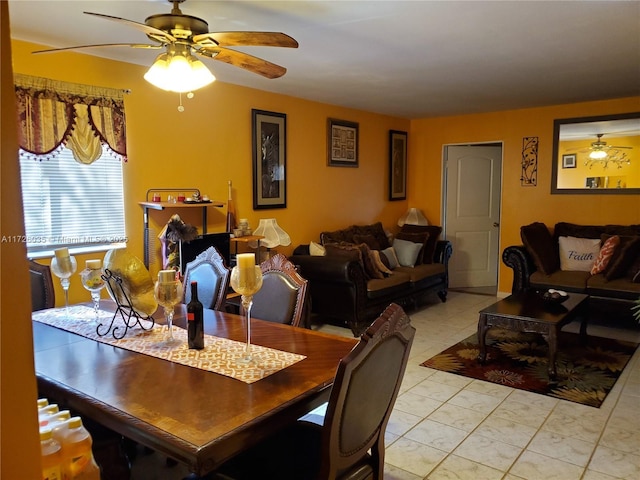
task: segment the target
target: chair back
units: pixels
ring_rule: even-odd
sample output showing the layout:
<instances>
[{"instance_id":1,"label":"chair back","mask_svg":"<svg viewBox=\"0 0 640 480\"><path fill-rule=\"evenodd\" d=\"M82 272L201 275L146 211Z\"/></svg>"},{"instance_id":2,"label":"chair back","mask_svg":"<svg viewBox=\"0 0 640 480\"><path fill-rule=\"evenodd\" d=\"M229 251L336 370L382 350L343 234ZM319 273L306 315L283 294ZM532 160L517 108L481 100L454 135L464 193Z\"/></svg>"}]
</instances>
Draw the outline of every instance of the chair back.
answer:
<instances>
[{"instance_id":1,"label":"chair back","mask_svg":"<svg viewBox=\"0 0 640 480\"><path fill-rule=\"evenodd\" d=\"M191 294L190 283L195 280L198 284L198 298L205 308L223 311L230 279L230 270L221 254L215 247L211 246L196 256L194 260L186 264L184 279L184 303L187 304L191 299Z\"/></svg>"},{"instance_id":2,"label":"chair back","mask_svg":"<svg viewBox=\"0 0 640 480\"><path fill-rule=\"evenodd\" d=\"M32 260L29 260L30 283L31 289L32 311L47 309L55 307L55 292L51 272L49 266L40 264Z\"/></svg>"},{"instance_id":3,"label":"chair back","mask_svg":"<svg viewBox=\"0 0 640 480\"><path fill-rule=\"evenodd\" d=\"M322 434L322 457L320 478L367 478L382 479L384 468L384 434L402 382L415 332L409 318L400 306L392 303L368 328L352 351L340 361L328 403Z\"/></svg>"},{"instance_id":4,"label":"chair back","mask_svg":"<svg viewBox=\"0 0 640 480\"><path fill-rule=\"evenodd\" d=\"M261 288L253 297L253 304L250 316L254 318L296 326L308 327L308 307L309 300L308 281L299 275L294 264L281 254L277 254L260 264L263 275L263 283Z\"/></svg>"}]
</instances>

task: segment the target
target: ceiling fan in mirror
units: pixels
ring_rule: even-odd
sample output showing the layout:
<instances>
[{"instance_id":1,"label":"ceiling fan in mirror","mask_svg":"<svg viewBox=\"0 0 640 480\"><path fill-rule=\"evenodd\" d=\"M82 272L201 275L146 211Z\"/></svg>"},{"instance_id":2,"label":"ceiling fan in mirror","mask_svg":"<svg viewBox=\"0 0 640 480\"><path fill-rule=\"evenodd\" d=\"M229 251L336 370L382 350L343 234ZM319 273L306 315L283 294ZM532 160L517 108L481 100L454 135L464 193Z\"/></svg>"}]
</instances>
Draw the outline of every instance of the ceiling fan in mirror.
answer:
<instances>
[{"instance_id":1,"label":"ceiling fan in mirror","mask_svg":"<svg viewBox=\"0 0 640 480\"><path fill-rule=\"evenodd\" d=\"M174 6L169 14L157 14L147 17L144 23L99 13L83 12L86 14L125 25L143 32L152 43L123 43L93 44L33 51L36 54L105 47L126 47L140 49L164 49L144 76L145 80L163 90L189 94L213 82L215 78L198 56L219 61L271 79L279 78L286 73L286 68L266 60L228 47L264 46L294 48L298 48L298 42L288 35L278 32L241 31L209 32L208 23L203 19L182 13L178 5L186 0L168 0Z\"/></svg>"},{"instance_id":2,"label":"ceiling fan in mirror","mask_svg":"<svg viewBox=\"0 0 640 480\"><path fill-rule=\"evenodd\" d=\"M585 165L591 168L595 165L601 165L606 169L611 164L616 166L621 169L623 165L630 165L630 159L626 152L622 149L627 149L631 150L634 147L628 146L617 146L606 144L608 143L601 138L606 134L596 134L597 140L591 143L591 146L587 149L582 151L582 153L588 153L587 158L585 161Z\"/></svg>"}]
</instances>

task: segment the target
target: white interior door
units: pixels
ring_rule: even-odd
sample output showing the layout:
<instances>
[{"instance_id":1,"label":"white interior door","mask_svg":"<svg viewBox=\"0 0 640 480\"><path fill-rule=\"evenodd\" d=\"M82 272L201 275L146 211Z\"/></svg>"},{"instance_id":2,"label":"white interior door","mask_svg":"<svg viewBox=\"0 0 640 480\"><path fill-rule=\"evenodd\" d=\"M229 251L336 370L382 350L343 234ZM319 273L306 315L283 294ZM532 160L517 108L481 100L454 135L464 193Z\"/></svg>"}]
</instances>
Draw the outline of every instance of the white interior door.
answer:
<instances>
[{"instance_id":1,"label":"white interior door","mask_svg":"<svg viewBox=\"0 0 640 480\"><path fill-rule=\"evenodd\" d=\"M477 145L449 146L445 147L444 170L444 198L444 222L445 238L452 242L453 252L449 265L449 286L453 288L497 286L499 259L499 235L500 213L502 146L498 144Z\"/></svg>"}]
</instances>

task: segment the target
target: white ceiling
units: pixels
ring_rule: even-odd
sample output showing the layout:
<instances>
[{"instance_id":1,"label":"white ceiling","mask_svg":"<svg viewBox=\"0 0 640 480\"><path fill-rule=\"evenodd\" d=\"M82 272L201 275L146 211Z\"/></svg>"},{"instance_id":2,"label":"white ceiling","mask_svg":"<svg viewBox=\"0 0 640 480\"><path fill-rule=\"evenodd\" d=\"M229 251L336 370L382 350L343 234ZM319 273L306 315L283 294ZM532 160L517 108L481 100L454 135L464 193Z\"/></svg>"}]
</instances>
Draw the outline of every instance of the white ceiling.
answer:
<instances>
[{"instance_id":1,"label":"white ceiling","mask_svg":"<svg viewBox=\"0 0 640 480\"><path fill-rule=\"evenodd\" d=\"M270 80L218 61L204 60L220 81L388 115L413 118L475 113L640 95L640 1L365 1L187 1L181 5L182 12L208 21L210 31L246 30L286 32L299 42L299 49L246 47L242 50L286 67L288 72L279 79ZM127 0L59 1L9 0L12 37L55 47L105 43L147 43L147 37L136 29L81 13L87 11L121 17L141 23L151 14L170 13L171 5L165 0ZM94 55L150 66L158 52L122 47L83 50Z\"/></svg>"}]
</instances>

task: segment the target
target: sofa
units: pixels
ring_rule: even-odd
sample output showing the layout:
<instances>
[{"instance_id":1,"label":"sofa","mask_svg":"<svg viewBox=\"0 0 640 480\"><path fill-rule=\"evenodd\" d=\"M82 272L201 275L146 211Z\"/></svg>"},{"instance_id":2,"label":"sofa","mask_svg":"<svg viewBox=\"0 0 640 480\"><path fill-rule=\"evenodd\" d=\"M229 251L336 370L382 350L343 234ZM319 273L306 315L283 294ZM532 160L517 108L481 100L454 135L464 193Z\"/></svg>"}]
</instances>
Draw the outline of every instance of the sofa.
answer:
<instances>
[{"instance_id":1,"label":"sofa","mask_svg":"<svg viewBox=\"0 0 640 480\"><path fill-rule=\"evenodd\" d=\"M423 295L435 293L442 302L446 301L448 286L448 262L453 250L449 241L439 239L442 227L406 225L394 236L385 231L381 222L368 225L353 225L347 228L330 232L322 232L319 241L297 246L289 259L300 268L301 275L309 281L312 313L351 329L355 337L359 336L390 303L394 302L408 309L415 308Z\"/></svg>"},{"instance_id":2,"label":"sofa","mask_svg":"<svg viewBox=\"0 0 640 480\"><path fill-rule=\"evenodd\" d=\"M580 225L561 221L551 229L543 223L536 222L521 227L520 233L523 244L505 247L501 260L513 270L512 294L529 289L543 291L553 289L590 295L590 321L595 320L627 327L637 327L638 323L635 319L631 309L640 297L640 225Z\"/></svg>"}]
</instances>

